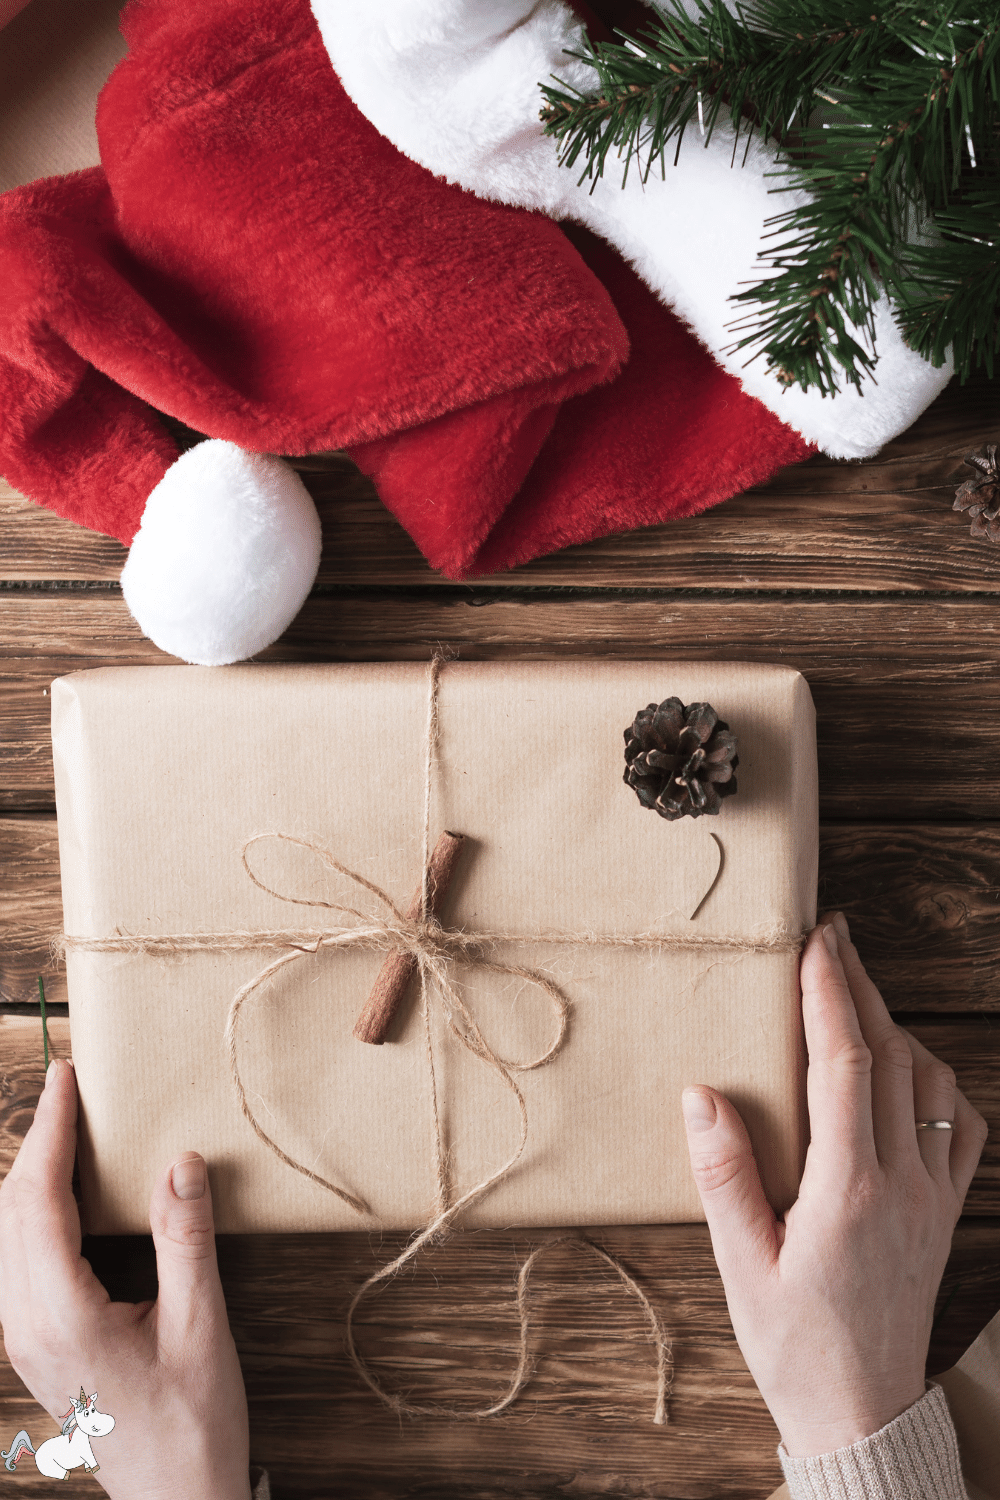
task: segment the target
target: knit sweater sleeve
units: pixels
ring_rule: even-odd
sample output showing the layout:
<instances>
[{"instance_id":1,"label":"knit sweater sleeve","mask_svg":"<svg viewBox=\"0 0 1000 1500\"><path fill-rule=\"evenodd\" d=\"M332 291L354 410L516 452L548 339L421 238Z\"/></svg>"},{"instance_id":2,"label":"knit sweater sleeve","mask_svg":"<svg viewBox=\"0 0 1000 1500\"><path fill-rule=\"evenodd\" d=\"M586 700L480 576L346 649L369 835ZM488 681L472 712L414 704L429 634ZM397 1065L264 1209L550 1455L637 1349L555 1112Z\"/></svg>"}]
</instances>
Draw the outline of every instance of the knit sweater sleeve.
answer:
<instances>
[{"instance_id":1,"label":"knit sweater sleeve","mask_svg":"<svg viewBox=\"0 0 1000 1500\"><path fill-rule=\"evenodd\" d=\"M942 1387L931 1384L923 1397L881 1430L849 1447L812 1457L792 1459L781 1444L778 1453L792 1500L969 1500L962 1476L956 1434Z\"/></svg>"}]
</instances>

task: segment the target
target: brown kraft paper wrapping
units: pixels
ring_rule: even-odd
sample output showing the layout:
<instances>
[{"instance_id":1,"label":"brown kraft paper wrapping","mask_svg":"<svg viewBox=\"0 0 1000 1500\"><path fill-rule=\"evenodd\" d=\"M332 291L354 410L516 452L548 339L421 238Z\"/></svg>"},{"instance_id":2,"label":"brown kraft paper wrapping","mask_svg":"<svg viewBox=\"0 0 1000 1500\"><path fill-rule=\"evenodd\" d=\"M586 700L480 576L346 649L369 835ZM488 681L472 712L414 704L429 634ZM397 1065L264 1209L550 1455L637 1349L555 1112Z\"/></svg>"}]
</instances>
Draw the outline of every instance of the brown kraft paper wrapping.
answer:
<instances>
[{"instance_id":1,"label":"brown kraft paper wrapping","mask_svg":"<svg viewBox=\"0 0 1000 1500\"><path fill-rule=\"evenodd\" d=\"M688 1164L678 1097L686 1083L710 1082L732 1097L748 1124L770 1198L780 1210L793 1201L806 1145L803 1051L795 953L568 945L534 940L538 933L762 938L799 933L815 921L817 802L814 712L805 680L780 666L575 661L446 664L440 677L440 743L432 777L431 843L445 827L467 835L467 847L440 914L444 926L524 935L490 950L491 960L540 969L572 1003L566 1045L547 1067L515 1075L527 1102L529 1141L517 1167L462 1220L483 1227L692 1221L703 1218ZM421 880L428 666L409 663L319 666L101 669L53 683L53 738L66 933L77 938L353 926L341 913L279 901L252 885L240 856L251 836L279 832L318 843L405 907ZM85 1227L91 1233L146 1233L153 1180L176 1153L197 1148L209 1161L218 1229L223 1232L422 1227L435 1213L435 1154L428 1060L416 982L385 1047L365 1046L350 1033L385 954L353 947L305 956L262 985L244 1005L238 1057L248 1100L263 1127L288 1154L371 1206L365 1217L282 1163L256 1137L238 1107L222 1040L232 996L274 957L273 952L67 953L72 1045L82 1101L80 1164ZM643 807L624 782L624 729L639 708L669 696L710 701L739 737L739 791L716 816L670 823ZM430 1005L443 1136L451 1156L455 1197L495 1171L510 1155L520 1132L516 1102L499 1078L450 1035L441 1004ZM525 980L457 964L452 974L491 1047L508 1059L543 1053L556 1028L549 997ZM380 917L374 898L295 844L263 839L252 850L253 871L271 888L300 899L343 903Z\"/></svg>"}]
</instances>

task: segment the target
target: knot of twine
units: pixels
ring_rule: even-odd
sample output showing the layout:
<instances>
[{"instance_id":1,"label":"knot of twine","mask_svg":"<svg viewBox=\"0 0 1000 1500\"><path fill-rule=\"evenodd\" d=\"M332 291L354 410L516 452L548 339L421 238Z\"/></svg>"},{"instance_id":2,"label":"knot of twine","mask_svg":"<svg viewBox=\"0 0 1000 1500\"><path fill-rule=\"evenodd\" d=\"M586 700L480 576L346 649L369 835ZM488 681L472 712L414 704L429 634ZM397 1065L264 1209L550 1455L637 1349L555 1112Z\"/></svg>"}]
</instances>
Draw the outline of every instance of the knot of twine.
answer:
<instances>
[{"instance_id":1,"label":"knot of twine","mask_svg":"<svg viewBox=\"0 0 1000 1500\"><path fill-rule=\"evenodd\" d=\"M242 850L243 868L254 885L277 899L294 904L321 907L355 917L362 925L314 932L224 935L233 947L258 946L261 938L286 950L233 995L227 1015L225 1041L235 1090L243 1113L260 1139L285 1163L362 1214L372 1212L367 1204L286 1154L261 1127L247 1099L238 1063L238 1034L242 1010L249 997L282 968L327 948L360 948L385 951L400 950L412 954L418 967L434 1115L437 1177L437 1214L422 1235L421 1242L441 1236L463 1209L483 1195L513 1169L527 1142L527 1110L522 1092L512 1074L544 1067L561 1051L567 1031L569 1002L557 985L539 970L489 960L482 952L492 935L444 929L433 915L409 920L381 887L339 862L326 850L308 840L280 833L255 835ZM515 1096L520 1114L520 1140L508 1162L452 1203L448 1168L437 1098L436 1077L430 1029L430 1002L435 994L440 1000L450 1032L475 1056L488 1065ZM554 1038L540 1055L528 1061L503 1059L489 1044L453 980L452 965L473 964L494 973L521 978L547 993L557 1018ZM298 845L317 855L323 863L371 893L388 911L384 918L341 904L286 895L261 882L250 866L246 852L259 841L272 838ZM163 939L152 939L160 952Z\"/></svg>"},{"instance_id":2,"label":"knot of twine","mask_svg":"<svg viewBox=\"0 0 1000 1500\"><path fill-rule=\"evenodd\" d=\"M243 1115L263 1144L282 1162L362 1215L372 1212L367 1204L285 1152L262 1127L249 1104L238 1064L239 1027L245 1004L265 983L286 966L330 948L394 949L411 954L417 965L432 1111L437 1200L435 1215L398 1256L370 1276L353 1296L346 1317L346 1344L357 1374L382 1402L403 1416L444 1415L454 1418L485 1418L507 1409L530 1378L528 1284L536 1259L554 1246L566 1243L592 1254L610 1266L644 1311L657 1355L657 1388L653 1422L663 1425L673 1372L671 1342L647 1295L614 1257L581 1236L559 1236L534 1249L520 1268L516 1296L520 1327L519 1360L504 1397L487 1408L467 1411L411 1403L382 1387L357 1349L352 1322L358 1306L380 1283L390 1280L428 1244L443 1239L457 1217L505 1179L519 1161L528 1140L528 1108L514 1074L544 1067L560 1053L566 1038L570 1005L558 985L540 970L491 960L485 951L501 943L539 942L658 949L731 949L741 953L798 951L802 937L774 931L751 940L744 936L631 935L561 932L525 933L445 929L431 912L429 884L430 817L433 771L438 738L438 685L444 658L437 654L430 663L425 757L422 900L420 916L410 920L380 886L339 862L318 843L281 832L253 835L241 849L244 872L256 887L282 902L335 911L355 919L357 925L324 928L93 937L61 936L56 950L168 956L172 954L276 949L281 954L238 990L229 1004L224 1036L233 1084ZM440 1117L431 1026L432 996L442 1005L448 1028L458 1041L494 1072L517 1101L520 1129L515 1149L502 1165L452 1202L449 1166ZM526 1061L505 1059L489 1044L452 978L452 967L463 964L527 981L548 995L555 1017L555 1034L541 1055ZM375 898L384 914L337 903L288 895L263 883L251 868L247 851L266 838L298 845Z\"/></svg>"}]
</instances>

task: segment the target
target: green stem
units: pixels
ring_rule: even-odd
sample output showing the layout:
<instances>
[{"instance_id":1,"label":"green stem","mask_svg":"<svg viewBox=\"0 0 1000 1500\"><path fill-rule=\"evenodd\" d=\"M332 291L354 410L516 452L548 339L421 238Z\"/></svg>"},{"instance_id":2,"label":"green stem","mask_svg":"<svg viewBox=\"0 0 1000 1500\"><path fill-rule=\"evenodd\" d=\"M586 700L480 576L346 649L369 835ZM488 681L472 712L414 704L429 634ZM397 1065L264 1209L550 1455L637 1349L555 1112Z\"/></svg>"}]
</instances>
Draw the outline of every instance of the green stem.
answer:
<instances>
[{"instance_id":1,"label":"green stem","mask_svg":"<svg viewBox=\"0 0 1000 1500\"><path fill-rule=\"evenodd\" d=\"M47 1072L49 1064L49 1044L47 1028L47 1020L43 980L41 975L38 975L38 984L42 1024L45 1072Z\"/></svg>"}]
</instances>

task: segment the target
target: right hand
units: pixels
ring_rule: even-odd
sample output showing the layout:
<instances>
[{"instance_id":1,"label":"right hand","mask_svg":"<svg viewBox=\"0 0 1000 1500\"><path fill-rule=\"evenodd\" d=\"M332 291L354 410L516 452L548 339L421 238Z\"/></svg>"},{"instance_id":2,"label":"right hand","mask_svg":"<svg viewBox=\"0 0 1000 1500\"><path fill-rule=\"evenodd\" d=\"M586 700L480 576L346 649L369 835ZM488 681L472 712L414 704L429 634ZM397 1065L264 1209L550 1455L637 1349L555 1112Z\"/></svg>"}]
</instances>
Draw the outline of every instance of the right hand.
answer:
<instances>
[{"instance_id":1,"label":"right hand","mask_svg":"<svg viewBox=\"0 0 1000 1500\"><path fill-rule=\"evenodd\" d=\"M948 1258L952 1234L987 1136L987 1125L956 1086L953 1072L894 1022L861 963L841 913L812 932L801 965L804 1022L809 1058L807 1085L811 1140L798 1199L780 1221L766 1201L746 1131L735 1109L719 1092L704 1086L684 1092L689 1148L737 1340L791 1457L813 1456L853 1444L877 1431L922 1397L935 1296ZM954 1131L916 1131L917 1118L954 1120Z\"/></svg>"}]
</instances>

